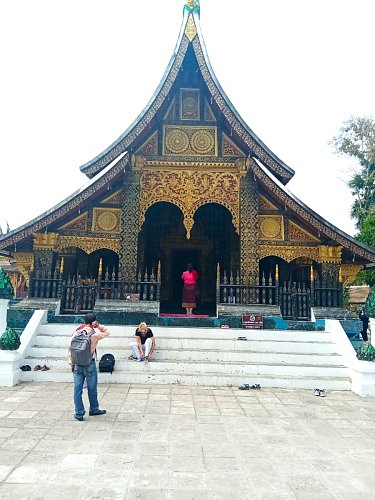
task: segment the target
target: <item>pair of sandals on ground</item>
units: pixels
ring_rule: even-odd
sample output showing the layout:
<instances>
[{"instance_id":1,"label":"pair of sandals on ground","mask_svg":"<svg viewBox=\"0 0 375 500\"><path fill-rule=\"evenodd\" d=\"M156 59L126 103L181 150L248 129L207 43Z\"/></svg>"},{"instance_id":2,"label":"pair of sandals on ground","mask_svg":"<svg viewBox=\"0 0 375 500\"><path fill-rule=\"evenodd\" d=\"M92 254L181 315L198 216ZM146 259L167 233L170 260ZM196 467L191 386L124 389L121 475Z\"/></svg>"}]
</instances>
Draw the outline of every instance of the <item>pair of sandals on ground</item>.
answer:
<instances>
[{"instance_id":1,"label":"pair of sandals on ground","mask_svg":"<svg viewBox=\"0 0 375 500\"><path fill-rule=\"evenodd\" d=\"M34 371L46 371L51 369L46 365L40 366L42 365L37 365L34 367ZM24 365L20 367L21 371L31 371L31 369L30 365Z\"/></svg>"}]
</instances>

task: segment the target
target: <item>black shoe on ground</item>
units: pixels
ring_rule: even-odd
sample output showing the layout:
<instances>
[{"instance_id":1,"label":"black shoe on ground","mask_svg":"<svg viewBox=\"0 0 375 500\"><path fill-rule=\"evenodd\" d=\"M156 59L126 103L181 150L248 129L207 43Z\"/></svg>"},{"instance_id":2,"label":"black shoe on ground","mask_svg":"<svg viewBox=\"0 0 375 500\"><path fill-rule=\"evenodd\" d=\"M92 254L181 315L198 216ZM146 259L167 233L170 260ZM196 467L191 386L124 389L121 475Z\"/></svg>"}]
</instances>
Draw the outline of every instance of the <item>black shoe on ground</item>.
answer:
<instances>
[{"instance_id":1,"label":"black shoe on ground","mask_svg":"<svg viewBox=\"0 0 375 500\"><path fill-rule=\"evenodd\" d=\"M74 415L74 418L79 421L83 421L83 416Z\"/></svg>"},{"instance_id":2,"label":"black shoe on ground","mask_svg":"<svg viewBox=\"0 0 375 500\"><path fill-rule=\"evenodd\" d=\"M89 411L89 415L92 416L97 416L106 414L106 410L99 410L96 412Z\"/></svg>"}]
</instances>

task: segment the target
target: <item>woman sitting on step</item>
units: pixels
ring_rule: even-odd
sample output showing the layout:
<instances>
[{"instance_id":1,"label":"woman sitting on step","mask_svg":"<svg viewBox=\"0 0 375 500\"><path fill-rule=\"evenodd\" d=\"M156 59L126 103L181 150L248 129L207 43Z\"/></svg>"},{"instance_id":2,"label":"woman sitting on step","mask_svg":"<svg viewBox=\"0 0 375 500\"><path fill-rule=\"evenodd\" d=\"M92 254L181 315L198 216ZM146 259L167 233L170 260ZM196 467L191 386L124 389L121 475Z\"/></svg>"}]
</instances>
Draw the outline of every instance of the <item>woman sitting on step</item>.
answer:
<instances>
[{"instance_id":1,"label":"woman sitting on step","mask_svg":"<svg viewBox=\"0 0 375 500\"><path fill-rule=\"evenodd\" d=\"M148 362L154 350L155 346L155 338L152 331L145 322L141 322L136 330L135 335L136 341L134 341L129 344L129 348L133 353L130 357L130 359L133 359L139 362Z\"/></svg>"}]
</instances>

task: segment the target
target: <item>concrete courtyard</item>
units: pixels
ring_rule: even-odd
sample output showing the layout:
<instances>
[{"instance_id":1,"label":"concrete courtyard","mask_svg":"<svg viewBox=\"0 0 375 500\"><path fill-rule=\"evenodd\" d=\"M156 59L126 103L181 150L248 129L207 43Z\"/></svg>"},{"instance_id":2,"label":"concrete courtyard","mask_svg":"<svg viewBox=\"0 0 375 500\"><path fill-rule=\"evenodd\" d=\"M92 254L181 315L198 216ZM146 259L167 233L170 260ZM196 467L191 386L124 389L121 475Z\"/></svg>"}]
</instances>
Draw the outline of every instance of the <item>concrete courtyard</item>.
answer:
<instances>
[{"instance_id":1,"label":"concrete courtyard","mask_svg":"<svg viewBox=\"0 0 375 500\"><path fill-rule=\"evenodd\" d=\"M107 410L107 416L86 417L82 423L73 419L72 384L42 383L24 383L12 388L0 388L0 499L7 499L112 499L140 500L251 499L371 499L375 497L375 399L364 399L350 392L328 392L325 398L314 396L311 391L266 389L243 391L231 388L111 384L99 386L101 407Z\"/></svg>"}]
</instances>

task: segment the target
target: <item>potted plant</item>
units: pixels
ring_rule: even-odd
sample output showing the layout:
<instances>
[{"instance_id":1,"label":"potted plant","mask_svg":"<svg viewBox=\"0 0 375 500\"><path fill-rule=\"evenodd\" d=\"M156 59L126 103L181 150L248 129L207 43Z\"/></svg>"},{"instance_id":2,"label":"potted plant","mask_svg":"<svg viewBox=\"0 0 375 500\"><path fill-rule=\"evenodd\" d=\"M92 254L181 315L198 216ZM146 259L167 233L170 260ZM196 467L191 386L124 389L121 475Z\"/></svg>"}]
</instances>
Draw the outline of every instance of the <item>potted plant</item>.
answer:
<instances>
[{"instance_id":1,"label":"potted plant","mask_svg":"<svg viewBox=\"0 0 375 500\"><path fill-rule=\"evenodd\" d=\"M0 338L0 350L13 351L17 350L19 347L21 343L19 335L13 329L8 327L5 331Z\"/></svg>"},{"instance_id":2,"label":"potted plant","mask_svg":"<svg viewBox=\"0 0 375 500\"><path fill-rule=\"evenodd\" d=\"M367 342L364 342L360 347L357 352L357 357L359 360L366 361L375 361L375 349L372 345Z\"/></svg>"}]
</instances>

